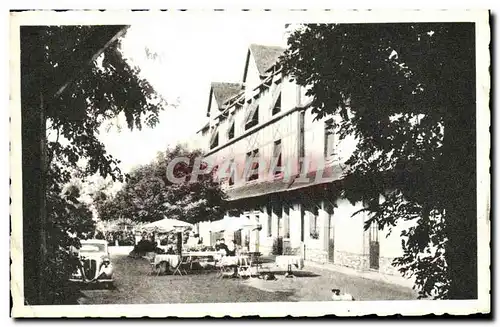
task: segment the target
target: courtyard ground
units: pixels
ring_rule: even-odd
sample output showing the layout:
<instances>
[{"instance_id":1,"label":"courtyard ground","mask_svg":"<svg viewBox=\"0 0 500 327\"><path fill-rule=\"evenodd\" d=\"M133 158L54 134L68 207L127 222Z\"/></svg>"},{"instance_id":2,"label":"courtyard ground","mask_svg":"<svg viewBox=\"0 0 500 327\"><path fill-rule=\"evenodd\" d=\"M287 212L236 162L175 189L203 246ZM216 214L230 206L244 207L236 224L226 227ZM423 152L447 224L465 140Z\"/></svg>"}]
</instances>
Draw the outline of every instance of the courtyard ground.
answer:
<instances>
[{"instance_id":1,"label":"courtyard ground","mask_svg":"<svg viewBox=\"0 0 500 327\"><path fill-rule=\"evenodd\" d=\"M277 274L277 280L271 281L256 278L244 279L218 278L216 273L204 271L182 276L165 275L157 276L147 275L151 270L148 260L130 258L124 253L114 253L111 258L115 268L115 280L114 287L110 289L101 288L96 286L91 288L87 287L82 291L84 295L79 302L83 304L150 304L173 303L204 303L227 302L264 302L287 301L326 301L330 300L332 288L339 288L343 292L350 293L357 300L407 300L416 299L416 294L410 289L399 286L326 270L306 266L303 271L297 271L297 278L286 278L282 275Z\"/></svg>"}]
</instances>

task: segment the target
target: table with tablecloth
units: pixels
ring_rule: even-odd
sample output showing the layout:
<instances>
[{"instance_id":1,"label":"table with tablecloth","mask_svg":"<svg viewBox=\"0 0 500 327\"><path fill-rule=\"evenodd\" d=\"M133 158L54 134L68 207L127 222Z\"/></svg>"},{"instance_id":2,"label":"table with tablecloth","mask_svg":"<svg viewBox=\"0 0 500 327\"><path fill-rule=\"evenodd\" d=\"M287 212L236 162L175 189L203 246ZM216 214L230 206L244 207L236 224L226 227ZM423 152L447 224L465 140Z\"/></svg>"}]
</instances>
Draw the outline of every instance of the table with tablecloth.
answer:
<instances>
[{"instance_id":1,"label":"table with tablecloth","mask_svg":"<svg viewBox=\"0 0 500 327\"><path fill-rule=\"evenodd\" d=\"M304 267L304 261L302 257L294 255L278 255L280 256L276 256L276 265L287 268L287 275L289 275L293 276L292 267L296 267L298 269L303 269Z\"/></svg>"},{"instance_id":2,"label":"table with tablecloth","mask_svg":"<svg viewBox=\"0 0 500 327\"><path fill-rule=\"evenodd\" d=\"M157 265L161 264L163 262L169 263L167 264L172 267L177 267L178 263L179 265L180 260L179 256L174 254L157 254L154 259L154 264Z\"/></svg>"},{"instance_id":3,"label":"table with tablecloth","mask_svg":"<svg viewBox=\"0 0 500 327\"><path fill-rule=\"evenodd\" d=\"M215 251L190 251L186 252L183 252L182 255L184 256L188 256L192 258L212 258L216 261L220 259L221 255L219 252Z\"/></svg>"},{"instance_id":4,"label":"table with tablecloth","mask_svg":"<svg viewBox=\"0 0 500 327\"><path fill-rule=\"evenodd\" d=\"M223 266L238 266L244 264L248 264L249 262L249 257L247 256L225 256L221 257L219 264Z\"/></svg>"}]
</instances>

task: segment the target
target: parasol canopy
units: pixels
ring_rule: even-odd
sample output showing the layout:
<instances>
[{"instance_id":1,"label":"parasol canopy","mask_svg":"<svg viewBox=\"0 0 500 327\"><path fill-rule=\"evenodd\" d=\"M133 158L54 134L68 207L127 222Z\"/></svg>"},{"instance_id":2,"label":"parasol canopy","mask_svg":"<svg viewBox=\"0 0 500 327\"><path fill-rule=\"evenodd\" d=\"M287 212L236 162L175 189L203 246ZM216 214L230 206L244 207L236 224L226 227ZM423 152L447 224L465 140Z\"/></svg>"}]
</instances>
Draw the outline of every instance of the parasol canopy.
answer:
<instances>
[{"instance_id":1,"label":"parasol canopy","mask_svg":"<svg viewBox=\"0 0 500 327\"><path fill-rule=\"evenodd\" d=\"M161 220L146 224L146 225L142 226L142 229L150 231L153 231L162 233L166 233L175 230L185 228L193 227L193 225L189 223L180 220L174 219L170 219L166 218Z\"/></svg>"}]
</instances>

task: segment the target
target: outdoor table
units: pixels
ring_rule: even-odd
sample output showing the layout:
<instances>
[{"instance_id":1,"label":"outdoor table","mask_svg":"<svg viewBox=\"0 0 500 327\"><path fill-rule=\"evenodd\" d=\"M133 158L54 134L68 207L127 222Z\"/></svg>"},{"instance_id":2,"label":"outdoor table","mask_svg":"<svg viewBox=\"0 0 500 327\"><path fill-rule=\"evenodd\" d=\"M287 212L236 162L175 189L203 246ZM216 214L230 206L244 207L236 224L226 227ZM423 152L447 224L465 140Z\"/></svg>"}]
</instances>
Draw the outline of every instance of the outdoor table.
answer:
<instances>
[{"instance_id":1,"label":"outdoor table","mask_svg":"<svg viewBox=\"0 0 500 327\"><path fill-rule=\"evenodd\" d=\"M238 268L241 266L248 266L249 262L249 256L240 255L238 256L225 256L221 257L220 261L220 265L224 267L234 267L234 276L238 277Z\"/></svg>"},{"instance_id":2,"label":"outdoor table","mask_svg":"<svg viewBox=\"0 0 500 327\"><path fill-rule=\"evenodd\" d=\"M218 252L214 251L191 251L189 252L183 252L182 256L188 256L192 258L204 258L208 259L211 258L215 261L216 261L220 260L221 256L222 255Z\"/></svg>"},{"instance_id":3,"label":"outdoor table","mask_svg":"<svg viewBox=\"0 0 500 327\"><path fill-rule=\"evenodd\" d=\"M174 268L179 264L180 260L178 255L172 254L157 254L154 259L154 263L155 265L159 265L165 262L170 266Z\"/></svg>"},{"instance_id":4,"label":"outdoor table","mask_svg":"<svg viewBox=\"0 0 500 327\"><path fill-rule=\"evenodd\" d=\"M210 258L211 257L215 259L216 259L220 258L221 254L215 251L191 251L189 252L183 252L182 255L184 256L197 257L199 258L206 257Z\"/></svg>"},{"instance_id":5,"label":"outdoor table","mask_svg":"<svg viewBox=\"0 0 500 327\"><path fill-rule=\"evenodd\" d=\"M279 266L286 266L287 268L287 272L285 276L288 277L294 277L292 269L292 265L298 268L299 269L303 269L304 265L304 260L300 256L292 255L278 255L280 256L276 256L276 264Z\"/></svg>"}]
</instances>

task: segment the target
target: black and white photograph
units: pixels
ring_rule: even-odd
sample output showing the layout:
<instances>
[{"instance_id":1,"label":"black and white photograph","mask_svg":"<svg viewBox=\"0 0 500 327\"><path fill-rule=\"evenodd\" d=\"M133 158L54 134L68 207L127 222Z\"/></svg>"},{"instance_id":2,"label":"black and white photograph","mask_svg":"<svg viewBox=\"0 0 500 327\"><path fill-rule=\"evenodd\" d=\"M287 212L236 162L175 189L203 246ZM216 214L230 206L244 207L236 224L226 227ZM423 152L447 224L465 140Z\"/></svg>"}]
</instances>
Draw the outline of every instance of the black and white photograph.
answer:
<instances>
[{"instance_id":1,"label":"black and white photograph","mask_svg":"<svg viewBox=\"0 0 500 327\"><path fill-rule=\"evenodd\" d=\"M169 10L153 12L71 11L10 12L10 34L11 296L13 317L91 317L316 316L405 315L490 313L490 302L490 39L489 13L485 10L415 11L331 11L279 11Z\"/></svg>"}]
</instances>

